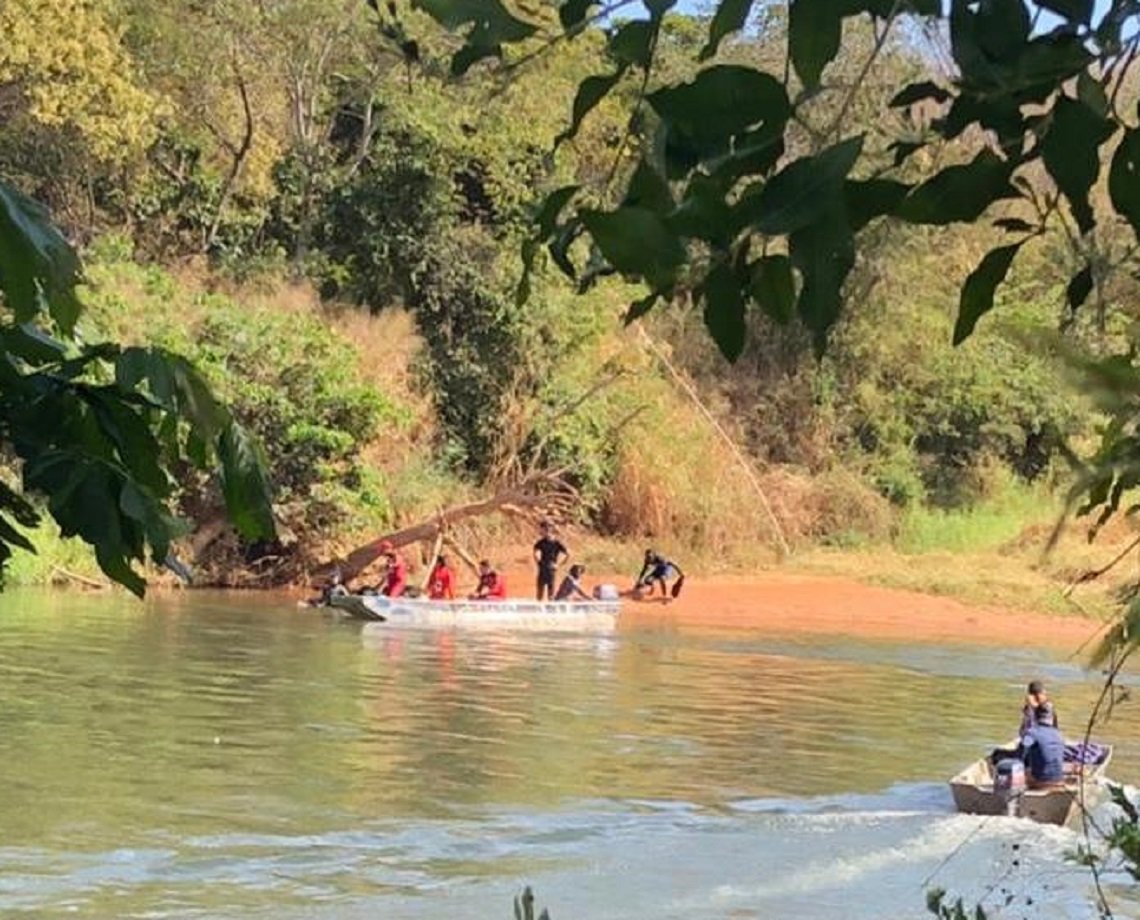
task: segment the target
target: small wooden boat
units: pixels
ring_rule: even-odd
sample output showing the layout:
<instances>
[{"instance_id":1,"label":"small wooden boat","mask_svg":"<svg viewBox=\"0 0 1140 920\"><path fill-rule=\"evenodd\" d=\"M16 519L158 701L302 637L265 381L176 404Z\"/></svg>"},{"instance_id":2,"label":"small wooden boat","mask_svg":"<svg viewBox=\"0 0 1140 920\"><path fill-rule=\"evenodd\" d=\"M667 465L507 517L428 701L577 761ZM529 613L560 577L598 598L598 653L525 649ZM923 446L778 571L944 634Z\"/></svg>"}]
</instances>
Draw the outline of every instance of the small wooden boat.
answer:
<instances>
[{"instance_id":1,"label":"small wooden boat","mask_svg":"<svg viewBox=\"0 0 1140 920\"><path fill-rule=\"evenodd\" d=\"M1102 797L1104 772L1112 756L1112 746L1104 746L1101 756L1092 764L1067 764L1067 774L1064 783L1038 788L995 788L996 771L989 758L983 758L971 764L951 779L950 784L957 811L964 813L982 815L1004 815L1026 818L1041 823L1063 825L1080 813L1081 807L1090 808Z\"/></svg>"},{"instance_id":2,"label":"small wooden boat","mask_svg":"<svg viewBox=\"0 0 1140 920\"><path fill-rule=\"evenodd\" d=\"M547 630L597 631L614 629L620 609L620 601L542 602L527 600L474 601L470 600L439 601L422 598L392 598L376 595L344 595L330 598L330 605L352 618L397 626L523 628Z\"/></svg>"}]
</instances>

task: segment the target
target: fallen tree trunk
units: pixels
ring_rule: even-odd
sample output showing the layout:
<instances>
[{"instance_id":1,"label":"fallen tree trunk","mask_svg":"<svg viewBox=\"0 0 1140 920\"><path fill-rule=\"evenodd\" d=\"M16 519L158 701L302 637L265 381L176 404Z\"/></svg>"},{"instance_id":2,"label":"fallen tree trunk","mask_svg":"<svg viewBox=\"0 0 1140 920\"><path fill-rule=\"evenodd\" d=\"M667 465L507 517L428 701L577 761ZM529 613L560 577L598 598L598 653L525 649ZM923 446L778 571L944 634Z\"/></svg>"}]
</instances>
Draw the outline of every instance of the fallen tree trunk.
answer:
<instances>
[{"instance_id":1,"label":"fallen tree trunk","mask_svg":"<svg viewBox=\"0 0 1140 920\"><path fill-rule=\"evenodd\" d=\"M338 567L342 579L346 582L356 577L383 554L380 548L386 542L397 548L419 542L435 540L452 526L462 521L510 509L515 513L529 511L556 517L564 515L576 502L577 496L571 489L550 476L531 477L518 486L502 490L486 500L456 506L443 510L431 519L381 536L349 553L347 557L329 562L317 569L312 575L318 581L326 580Z\"/></svg>"}]
</instances>

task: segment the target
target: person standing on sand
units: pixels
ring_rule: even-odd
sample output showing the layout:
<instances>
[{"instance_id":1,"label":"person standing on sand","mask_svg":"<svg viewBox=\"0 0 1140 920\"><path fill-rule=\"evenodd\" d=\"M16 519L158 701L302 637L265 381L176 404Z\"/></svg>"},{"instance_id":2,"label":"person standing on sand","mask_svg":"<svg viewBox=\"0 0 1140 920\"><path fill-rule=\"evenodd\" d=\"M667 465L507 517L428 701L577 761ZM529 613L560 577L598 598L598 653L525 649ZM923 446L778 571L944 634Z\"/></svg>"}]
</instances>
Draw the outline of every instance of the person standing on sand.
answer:
<instances>
[{"instance_id":1,"label":"person standing on sand","mask_svg":"<svg viewBox=\"0 0 1140 920\"><path fill-rule=\"evenodd\" d=\"M537 601L552 600L554 596L556 572L558 565L570 556L564 544L555 537L550 522L545 520L540 523L540 536L533 548L533 556L537 566L536 597Z\"/></svg>"}]
</instances>

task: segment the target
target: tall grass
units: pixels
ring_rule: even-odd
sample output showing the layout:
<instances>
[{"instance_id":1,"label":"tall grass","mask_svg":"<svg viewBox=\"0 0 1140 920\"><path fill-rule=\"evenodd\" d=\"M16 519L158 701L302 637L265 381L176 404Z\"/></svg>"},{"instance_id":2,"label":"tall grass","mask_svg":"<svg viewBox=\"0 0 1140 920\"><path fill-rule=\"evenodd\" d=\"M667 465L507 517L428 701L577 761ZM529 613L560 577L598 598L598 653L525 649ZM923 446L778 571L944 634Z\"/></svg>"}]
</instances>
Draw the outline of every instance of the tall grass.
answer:
<instances>
[{"instance_id":1,"label":"tall grass","mask_svg":"<svg viewBox=\"0 0 1140 920\"><path fill-rule=\"evenodd\" d=\"M1030 526L1056 521L1061 511L1060 501L1045 488L1011 480L1003 485L999 492L977 504L963 509L945 510L915 505L903 512L894 542L895 549L906 554L916 554L940 552L982 552L995 550L1015 539Z\"/></svg>"}]
</instances>

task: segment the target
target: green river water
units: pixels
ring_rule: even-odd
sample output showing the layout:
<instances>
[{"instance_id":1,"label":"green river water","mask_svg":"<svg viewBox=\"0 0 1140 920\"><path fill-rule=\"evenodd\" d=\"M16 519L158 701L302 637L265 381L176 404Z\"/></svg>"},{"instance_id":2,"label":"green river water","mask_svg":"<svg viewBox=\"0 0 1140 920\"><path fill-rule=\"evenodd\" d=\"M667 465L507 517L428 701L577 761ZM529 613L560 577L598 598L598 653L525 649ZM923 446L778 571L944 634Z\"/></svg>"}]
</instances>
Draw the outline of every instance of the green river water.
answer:
<instances>
[{"instance_id":1,"label":"green river water","mask_svg":"<svg viewBox=\"0 0 1140 920\"><path fill-rule=\"evenodd\" d=\"M683 629L663 618L602 635L406 630L354 624L276 597L191 592L140 603L126 597L15 591L0 596L0 916L107 918L511 918L511 898L528 882L555 920L698 918L923 918L924 890L936 885L985 903L992 917L1092 917L1089 876L1064 858L1082 839L1071 830L954 814L945 781L958 767L1014 732L1024 681L1044 676L1070 729L1084 718L1099 688L1098 677L1058 652L860 642L839 637L780 639L752 632ZM1118 746L1111 774L1126 784L1140 776L1139 702L1120 707L1102 736ZM1109 878L1119 916L1140 916L1140 906L1118 876Z\"/></svg>"}]
</instances>

